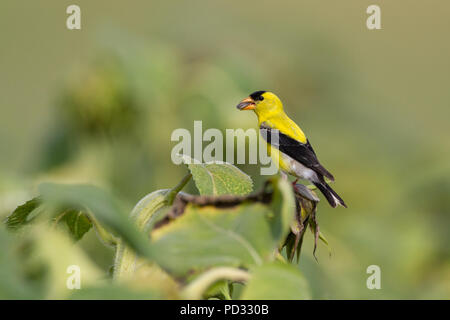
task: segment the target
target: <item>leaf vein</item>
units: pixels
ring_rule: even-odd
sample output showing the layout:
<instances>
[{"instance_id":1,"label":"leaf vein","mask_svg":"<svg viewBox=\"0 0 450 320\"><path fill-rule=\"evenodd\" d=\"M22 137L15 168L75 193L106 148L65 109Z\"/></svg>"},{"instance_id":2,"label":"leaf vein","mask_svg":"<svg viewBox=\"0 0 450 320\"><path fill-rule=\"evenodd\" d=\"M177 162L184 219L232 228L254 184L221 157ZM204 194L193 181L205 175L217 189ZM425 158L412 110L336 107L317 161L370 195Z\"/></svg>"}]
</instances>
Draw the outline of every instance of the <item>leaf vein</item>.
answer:
<instances>
[{"instance_id":1,"label":"leaf vein","mask_svg":"<svg viewBox=\"0 0 450 320\"><path fill-rule=\"evenodd\" d=\"M240 243L249 253L255 262L256 264L261 265L262 263L262 259L259 255L255 248L244 238L238 234L222 228L209 221L209 220L205 218L199 214L200 219L206 224L218 232L222 233L226 235Z\"/></svg>"}]
</instances>

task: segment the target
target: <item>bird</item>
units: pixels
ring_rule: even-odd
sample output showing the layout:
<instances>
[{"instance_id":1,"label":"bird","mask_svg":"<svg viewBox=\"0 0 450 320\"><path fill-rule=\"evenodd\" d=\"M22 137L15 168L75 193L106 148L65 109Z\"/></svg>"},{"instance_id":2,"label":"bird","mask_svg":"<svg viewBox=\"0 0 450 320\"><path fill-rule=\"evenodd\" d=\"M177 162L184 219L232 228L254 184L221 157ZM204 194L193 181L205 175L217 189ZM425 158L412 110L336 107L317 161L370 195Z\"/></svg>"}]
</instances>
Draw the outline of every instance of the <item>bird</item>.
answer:
<instances>
[{"instance_id":1,"label":"bird","mask_svg":"<svg viewBox=\"0 0 450 320\"><path fill-rule=\"evenodd\" d=\"M343 200L331 187L324 178L334 181L334 177L325 167L321 165L311 144L303 131L284 111L283 105L280 99L274 93L267 91L261 90L254 92L244 99L237 105L237 109L242 110L253 110L257 115L260 134L267 143L267 149L274 162L278 163L281 175L285 178L289 175L293 176L297 179L293 182L294 186L299 178L307 180L316 186L325 197L331 206L335 209L338 205L348 208Z\"/></svg>"}]
</instances>

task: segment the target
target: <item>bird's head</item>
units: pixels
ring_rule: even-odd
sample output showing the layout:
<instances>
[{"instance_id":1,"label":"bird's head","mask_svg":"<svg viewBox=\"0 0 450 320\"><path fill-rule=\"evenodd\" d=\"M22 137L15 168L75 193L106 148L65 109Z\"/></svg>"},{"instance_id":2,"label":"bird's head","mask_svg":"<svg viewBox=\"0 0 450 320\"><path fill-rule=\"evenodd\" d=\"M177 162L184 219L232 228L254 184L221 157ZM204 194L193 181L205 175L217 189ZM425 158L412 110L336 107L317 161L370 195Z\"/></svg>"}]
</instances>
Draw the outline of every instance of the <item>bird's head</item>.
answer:
<instances>
[{"instance_id":1,"label":"bird's head","mask_svg":"<svg viewBox=\"0 0 450 320\"><path fill-rule=\"evenodd\" d=\"M256 91L240 102L236 107L240 110L254 110L257 115L281 112L283 110L283 106L280 99L276 95L271 92L265 91Z\"/></svg>"}]
</instances>

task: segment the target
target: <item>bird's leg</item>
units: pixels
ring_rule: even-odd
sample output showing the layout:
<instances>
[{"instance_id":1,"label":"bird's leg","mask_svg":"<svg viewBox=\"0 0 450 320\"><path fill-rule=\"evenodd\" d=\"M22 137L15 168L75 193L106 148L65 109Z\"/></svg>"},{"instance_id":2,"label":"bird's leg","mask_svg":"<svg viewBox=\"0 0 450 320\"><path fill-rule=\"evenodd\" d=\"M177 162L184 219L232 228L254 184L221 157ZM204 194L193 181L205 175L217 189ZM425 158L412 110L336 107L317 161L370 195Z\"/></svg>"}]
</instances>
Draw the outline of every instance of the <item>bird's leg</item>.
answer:
<instances>
[{"instance_id":1,"label":"bird's leg","mask_svg":"<svg viewBox=\"0 0 450 320\"><path fill-rule=\"evenodd\" d=\"M298 190L296 185L298 180L300 179L298 178L297 178L292 182L292 186L295 192L299 191Z\"/></svg>"}]
</instances>

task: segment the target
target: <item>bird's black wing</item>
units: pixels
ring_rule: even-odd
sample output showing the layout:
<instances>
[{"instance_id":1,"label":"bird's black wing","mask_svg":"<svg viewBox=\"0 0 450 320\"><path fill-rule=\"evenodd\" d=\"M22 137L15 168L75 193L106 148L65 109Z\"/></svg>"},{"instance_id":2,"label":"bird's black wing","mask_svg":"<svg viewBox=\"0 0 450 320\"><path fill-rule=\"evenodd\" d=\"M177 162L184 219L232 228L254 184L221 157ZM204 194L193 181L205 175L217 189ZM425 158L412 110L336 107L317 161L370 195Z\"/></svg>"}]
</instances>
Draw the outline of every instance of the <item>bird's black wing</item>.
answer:
<instances>
[{"instance_id":1,"label":"bird's black wing","mask_svg":"<svg viewBox=\"0 0 450 320\"><path fill-rule=\"evenodd\" d=\"M260 130L262 136L266 141L279 150L302 164L306 167L311 169L317 173L328 178L334 182L334 176L320 164L314 151L308 140L306 144L304 144L282 133L278 130L274 129L261 125ZM271 138L273 134L274 139ZM276 137L278 136L278 142L276 138Z\"/></svg>"}]
</instances>

